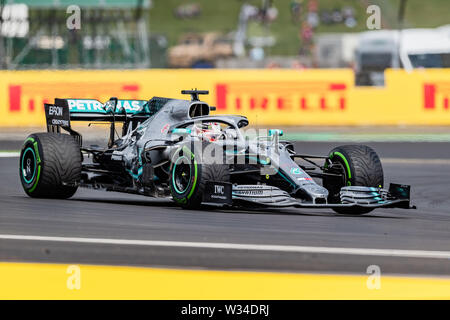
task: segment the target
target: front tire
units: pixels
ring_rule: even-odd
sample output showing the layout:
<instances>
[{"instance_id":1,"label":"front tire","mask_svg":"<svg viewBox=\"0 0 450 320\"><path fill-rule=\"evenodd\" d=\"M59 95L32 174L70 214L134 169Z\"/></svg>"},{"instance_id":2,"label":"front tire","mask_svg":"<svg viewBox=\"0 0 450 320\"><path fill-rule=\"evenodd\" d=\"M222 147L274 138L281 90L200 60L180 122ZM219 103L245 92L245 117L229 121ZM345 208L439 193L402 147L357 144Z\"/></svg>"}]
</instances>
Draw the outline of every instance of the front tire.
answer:
<instances>
[{"instance_id":1,"label":"front tire","mask_svg":"<svg viewBox=\"0 0 450 320\"><path fill-rule=\"evenodd\" d=\"M384 177L382 165L378 155L372 148L364 145L344 145L333 149L330 153L329 158L329 163L323 172L328 173L341 174L343 178L325 177L323 180L323 185L329 192L328 203L340 203L340 189L345 186L358 186L377 187L382 188L384 183ZM367 213L373 210L368 208L335 208L334 211L341 214L347 214L358 215Z\"/></svg>"},{"instance_id":2,"label":"front tire","mask_svg":"<svg viewBox=\"0 0 450 320\"><path fill-rule=\"evenodd\" d=\"M173 200L184 209L197 209L201 207L205 186L207 181L224 182L230 182L230 177L229 168L226 164L204 163L201 153L193 151L185 145L175 152L172 161L170 169L170 179L169 184Z\"/></svg>"},{"instance_id":3,"label":"front tire","mask_svg":"<svg viewBox=\"0 0 450 320\"><path fill-rule=\"evenodd\" d=\"M79 145L73 137L67 134L47 133L36 133L29 136L25 141L20 154L19 169L19 175L25 193L31 197L42 198L50 198L65 199L71 197L76 192L81 175L81 169L82 157Z\"/></svg>"}]
</instances>

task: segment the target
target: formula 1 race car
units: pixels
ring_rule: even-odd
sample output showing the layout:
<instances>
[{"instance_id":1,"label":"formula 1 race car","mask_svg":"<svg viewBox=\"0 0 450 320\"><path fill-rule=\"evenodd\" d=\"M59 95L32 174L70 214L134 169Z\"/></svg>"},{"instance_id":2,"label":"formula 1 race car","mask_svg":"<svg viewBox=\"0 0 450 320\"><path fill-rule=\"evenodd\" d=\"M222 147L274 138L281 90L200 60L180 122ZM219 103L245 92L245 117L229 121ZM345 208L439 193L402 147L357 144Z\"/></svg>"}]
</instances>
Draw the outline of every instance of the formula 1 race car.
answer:
<instances>
[{"instance_id":1,"label":"formula 1 race car","mask_svg":"<svg viewBox=\"0 0 450 320\"><path fill-rule=\"evenodd\" d=\"M137 194L155 197L170 197L182 207L188 209L198 208L205 204L244 208L280 207L330 208L339 213L348 214L364 214L376 208L410 208L410 186L391 183L389 189L383 189L383 169L379 158L372 148L361 145L346 145L335 148L326 156L319 156L296 153L292 142L280 140L283 131L275 129L268 130L266 135L245 134L244 129L248 124L247 117L235 115L210 115L215 108L199 100L199 95L209 92L196 90L183 90L182 94L191 94L191 100L185 100L155 97L149 100L120 100L112 98L104 104L96 100L76 99L55 99L54 104L44 104L48 132L31 134L25 141L20 156L20 179L25 192L32 197L57 198L70 198L81 187ZM107 148L83 145L82 136L71 127L71 121L110 122L109 142ZM121 124L121 135L117 135L117 128ZM68 134L61 133L61 129L65 130ZM318 184L313 178L323 182Z\"/></svg>"}]
</instances>

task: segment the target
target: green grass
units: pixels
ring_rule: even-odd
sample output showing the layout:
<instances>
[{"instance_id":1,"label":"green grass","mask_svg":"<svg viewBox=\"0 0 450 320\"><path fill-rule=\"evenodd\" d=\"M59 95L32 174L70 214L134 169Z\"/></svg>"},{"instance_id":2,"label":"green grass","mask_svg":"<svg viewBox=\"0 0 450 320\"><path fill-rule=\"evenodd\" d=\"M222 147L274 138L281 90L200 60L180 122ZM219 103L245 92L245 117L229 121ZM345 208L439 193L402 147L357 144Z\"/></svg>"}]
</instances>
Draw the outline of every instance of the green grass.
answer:
<instances>
[{"instance_id":1,"label":"green grass","mask_svg":"<svg viewBox=\"0 0 450 320\"><path fill-rule=\"evenodd\" d=\"M151 32L163 34L168 37L169 45L176 44L180 36L186 32L199 32L214 31L229 32L235 30L237 26L240 7L244 1L240 0L154 0L154 5L150 12L150 26ZM346 5L352 6L356 10L357 26L351 30L342 25L326 26L320 25L317 32L353 32L366 31L366 20L368 16L366 12L367 5L376 4L381 7L383 26L387 28L392 28L396 27L397 12L400 0L319 0L319 8L340 8ZM300 45L299 33L300 25L291 23L290 4L291 0L273 0L279 12L278 18L270 27L270 34L276 37L278 43L268 52L273 55L297 55ZM450 23L450 0L408 0L405 19L406 27L434 27ZM202 10L202 14L198 19L178 20L173 13L174 8L183 3L200 3ZM257 5L261 4L263 0L250 0L246 2Z\"/></svg>"},{"instance_id":2,"label":"green grass","mask_svg":"<svg viewBox=\"0 0 450 320\"><path fill-rule=\"evenodd\" d=\"M198 32L215 31L228 32L233 30L237 27L238 15L241 3L240 1L234 0L217 1L215 0L195 0L191 1L175 0L155 0L153 7L150 11L150 28L151 32L155 32L167 35L170 45L175 44L183 33L188 32ZM200 17L196 19L179 20L174 15L173 11L179 5L185 3L192 3L192 2L201 4L202 12Z\"/></svg>"}]
</instances>

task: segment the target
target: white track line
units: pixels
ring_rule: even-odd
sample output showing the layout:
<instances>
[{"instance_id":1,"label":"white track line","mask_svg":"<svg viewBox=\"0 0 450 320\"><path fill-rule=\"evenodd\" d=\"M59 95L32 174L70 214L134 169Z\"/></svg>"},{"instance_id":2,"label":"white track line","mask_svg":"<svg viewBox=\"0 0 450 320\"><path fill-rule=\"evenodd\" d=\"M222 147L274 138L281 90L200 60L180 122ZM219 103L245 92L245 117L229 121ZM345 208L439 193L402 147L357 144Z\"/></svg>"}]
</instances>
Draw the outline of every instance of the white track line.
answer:
<instances>
[{"instance_id":1,"label":"white track line","mask_svg":"<svg viewBox=\"0 0 450 320\"><path fill-rule=\"evenodd\" d=\"M419 164L438 165L450 165L450 159L430 159L410 158L381 158L381 161L384 165L384 163L397 164Z\"/></svg>"},{"instance_id":2,"label":"white track line","mask_svg":"<svg viewBox=\"0 0 450 320\"><path fill-rule=\"evenodd\" d=\"M18 152L0 152L0 158L8 158L19 157L20 155L20 153Z\"/></svg>"},{"instance_id":3,"label":"white track line","mask_svg":"<svg viewBox=\"0 0 450 320\"><path fill-rule=\"evenodd\" d=\"M355 248L320 247L285 245L244 244L226 243L189 242L179 241L165 241L143 240L110 239L98 238L64 237L20 235L8 235L2 234L0 239L9 240L45 241L56 242L84 243L97 244L120 245L152 246L161 247L181 247L194 248L217 249L250 250L248 251L268 251L283 252L306 253L339 254L351 255L374 256L402 257L417 258L450 259L450 251L444 251L407 250L387 249Z\"/></svg>"}]
</instances>

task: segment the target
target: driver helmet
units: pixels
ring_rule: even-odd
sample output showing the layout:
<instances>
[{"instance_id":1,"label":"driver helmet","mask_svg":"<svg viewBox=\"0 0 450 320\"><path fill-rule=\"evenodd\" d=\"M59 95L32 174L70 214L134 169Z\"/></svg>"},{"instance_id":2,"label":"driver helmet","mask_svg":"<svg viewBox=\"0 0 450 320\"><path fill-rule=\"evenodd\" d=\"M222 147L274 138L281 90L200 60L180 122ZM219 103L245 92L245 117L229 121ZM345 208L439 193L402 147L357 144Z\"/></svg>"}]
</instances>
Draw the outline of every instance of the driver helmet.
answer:
<instances>
[{"instance_id":1,"label":"driver helmet","mask_svg":"<svg viewBox=\"0 0 450 320\"><path fill-rule=\"evenodd\" d=\"M196 135L197 135L204 140L206 140L212 142L218 140L223 134L220 124L216 122L210 122L206 123L203 123L199 125L195 125L194 127Z\"/></svg>"}]
</instances>

